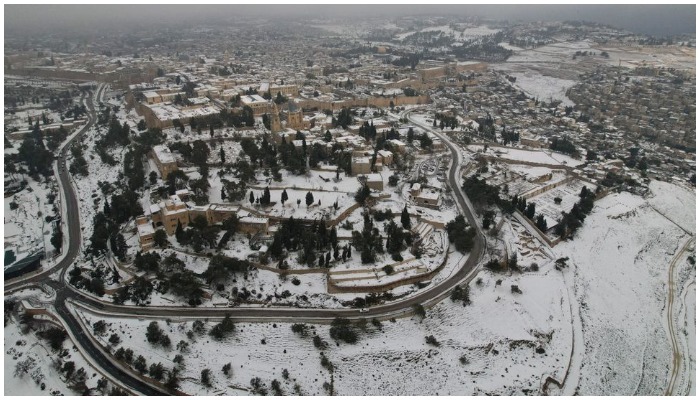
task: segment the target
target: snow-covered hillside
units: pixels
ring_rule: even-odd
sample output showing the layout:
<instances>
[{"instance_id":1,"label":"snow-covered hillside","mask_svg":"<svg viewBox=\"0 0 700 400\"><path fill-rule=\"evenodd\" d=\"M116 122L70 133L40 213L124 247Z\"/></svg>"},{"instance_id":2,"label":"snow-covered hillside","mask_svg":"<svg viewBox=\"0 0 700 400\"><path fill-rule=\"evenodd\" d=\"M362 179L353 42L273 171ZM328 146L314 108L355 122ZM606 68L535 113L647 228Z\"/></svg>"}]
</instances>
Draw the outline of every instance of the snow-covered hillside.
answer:
<instances>
[{"instance_id":1,"label":"snow-covered hillside","mask_svg":"<svg viewBox=\"0 0 700 400\"><path fill-rule=\"evenodd\" d=\"M589 395L647 395L663 393L671 360L671 348L665 325L668 271L671 260L689 236L674 223L655 210L652 206L675 216L678 221L689 221L686 225L690 228L695 215L694 195L683 188L660 182L653 182L650 186L654 197L646 199L626 193L613 194L600 200L573 241L561 243L555 250L562 257L568 256L576 272L575 290L582 320L584 347L578 346L583 361L577 393Z\"/></svg>"}]
</instances>

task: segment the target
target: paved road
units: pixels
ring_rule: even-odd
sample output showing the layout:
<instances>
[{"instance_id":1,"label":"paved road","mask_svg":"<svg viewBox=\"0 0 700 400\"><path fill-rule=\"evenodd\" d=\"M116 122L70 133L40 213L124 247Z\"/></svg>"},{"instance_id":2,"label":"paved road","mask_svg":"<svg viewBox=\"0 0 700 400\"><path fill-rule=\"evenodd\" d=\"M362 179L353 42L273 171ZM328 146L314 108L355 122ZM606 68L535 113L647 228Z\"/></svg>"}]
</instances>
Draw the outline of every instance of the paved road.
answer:
<instances>
[{"instance_id":1,"label":"paved road","mask_svg":"<svg viewBox=\"0 0 700 400\"><path fill-rule=\"evenodd\" d=\"M67 327L79 341L81 345L100 366L124 384L144 394L165 394L164 392L144 383L137 378L119 369L86 338L79 323L66 307L66 301L70 299L106 314L121 314L126 316L160 318L215 318L230 315L236 319L275 320L288 320L314 322L326 322L338 317L344 317L350 319L397 316L410 311L412 306L444 298L449 295L450 290L460 283L473 272L480 261L484 252L485 241L482 233L479 229L474 246L469 256L457 272L444 281L416 296L389 304L373 307L366 314L354 309L310 309L271 307L235 307L196 308L178 307L144 307L120 306L85 296L69 285L65 285L64 275L77 256L80 248L81 238L80 223L78 203L65 164L67 145L61 152L59 158L59 178L63 184L64 196L67 207L66 217L70 236L66 257L54 267L35 275L14 280L5 284L6 293L27 284L36 283L46 280L49 274L57 270L61 270L59 282L49 282L56 291L56 311L67 323ZM447 145L452 155L452 161L449 173L449 182L460 209L472 226L479 227L468 199L461 190L461 169L462 161L459 150L442 134L414 121L418 125L440 137ZM85 132L95 123L96 117L90 95L88 103L90 113L89 122L76 137ZM101 86L98 90L98 99L104 89Z\"/></svg>"},{"instance_id":2,"label":"paved road","mask_svg":"<svg viewBox=\"0 0 700 400\"><path fill-rule=\"evenodd\" d=\"M669 330L672 348L672 367L668 385L664 392L664 396L685 395L685 393L679 393L678 380L680 374L683 368L682 366L684 358L686 357L678 343L677 330L674 317L675 313L674 305L675 295L675 270L676 266L690 245L694 243L694 236L691 236L686 242L675 256L672 261L669 268L668 283L667 319L668 328Z\"/></svg>"},{"instance_id":3,"label":"paved road","mask_svg":"<svg viewBox=\"0 0 700 400\"><path fill-rule=\"evenodd\" d=\"M47 279L49 275L58 270L66 271L76 258L80 250L81 238L81 233L78 201L75 194L67 168L66 156L71 146L69 146L96 123L96 115L93 104L93 94L91 91L87 98L88 117L88 121L84 127L69 141L61 149L57 160L58 168L58 176L63 188L63 196L62 200L66 206L67 213L64 217L68 227L68 234L69 242L67 248L64 248L66 254L64 258L52 268L35 273L21 276L11 280L5 281L4 287L5 292L14 290L26 284L41 282ZM98 90L98 99L100 97L104 87L100 86Z\"/></svg>"},{"instance_id":4,"label":"paved road","mask_svg":"<svg viewBox=\"0 0 700 400\"><path fill-rule=\"evenodd\" d=\"M377 317L387 317L393 315L399 315L410 310L413 305L420 304L439 298L444 298L458 284L472 272L481 259L484 252L485 240L481 231L477 230L474 247L468 258L457 272L444 281L418 295L399 301L388 304L372 307L367 313L361 313L355 309L309 309L282 307L271 307L267 308L255 307L200 307L196 308L176 307L148 307L122 306L90 299L81 302L106 314L126 314L139 317L162 318L213 318L222 317L228 314L233 318L243 319L272 320L288 319L297 321L320 322L338 317L353 319ZM461 189L461 158L459 149L442 134L413 121L417 125L435 134L443 140L449 148L452 155L452 161L449 173L449 183L457 200L457 204L472 226L479 227L476 217L472 212L473 208Z\"/></svg>"},{"instance_id":5,"label":"paved road","mask_svg":"<svg viewBox=\"0 0 700 400\"><path fill-rule=\"evenodd\" d=\"M52 268L32 274L22 276L5 282L4 291L8 293L29 285L47 282L56 292L55 308L57 313L66 323L66 327L80 343L81 347L87 352L89 357L118 381L137 392L149 395L163 395L168 393L146 384L142 381L117 367L87 338L78 320L71 314L66 305L66 301L70 298L85 301L86 297L79 293L72 287L65 283L64 276L79 254L82 238L79 213L79 204L67 168L66 157L72 143L93 126L97 119L93 103L93 94L91 91L87 98L88 122L73 138L68 141L60 151L57 159L58 175L63 191L63 200L66 206L65 220L68 227L68 244L64 258ZM56 271L61 271L59 281L49 281L49 276ZM100 85L97 91L97 98L101 99L106 86Z\"/></svg>"}]
</instances>

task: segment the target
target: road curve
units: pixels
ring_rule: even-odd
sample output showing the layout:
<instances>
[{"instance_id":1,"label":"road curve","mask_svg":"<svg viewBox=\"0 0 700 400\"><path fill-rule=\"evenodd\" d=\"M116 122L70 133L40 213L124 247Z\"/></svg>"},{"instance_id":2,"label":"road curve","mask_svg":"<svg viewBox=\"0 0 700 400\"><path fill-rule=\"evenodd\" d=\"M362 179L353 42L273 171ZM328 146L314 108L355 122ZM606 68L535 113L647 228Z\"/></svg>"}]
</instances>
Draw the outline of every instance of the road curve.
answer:
<instances>
[{"instance_id":1,"label":"road curve","mask_svg":"<svg viewBox=\"0 0 700 400\"><path fill-rule=\"evenodd\" d=\"M70 148L72 143L76 140L94 125L96 121L96 115L92 99L93 94L91 91L87 98L88 121L73 138L66 142L59 152L57 163L58 177L63 188L63 196L61 200L65 202L67 214L62 217L68 226L68 236L69 242L67 248L63 248L66 253L62 260L54 266L48 269L35 274L23 275L4 282L4 289L6 293L27 284L40 282L47 278L52 273L59 270L65 271L74 261L79 253L81 242L81 233L78 201L71 182L67 167L66 156ZM98 87L98 100L105 87L103 86Z\"/></svg>"},{"instance_id":2,"label":"road curve","mask_svg":"<svg viewBox=\"0 0 700 400\"><path fill-rule=\"evenodd\" d=\"M668 285L667 321L672 347L672 367L667 388L664 393L665 396L674 396L678 390L677 385L679 375L681 371L683 358L688 356L682 352L678 343L677 332L674 322L675 279L675 268L678 263L688 248L694 241L694 236L691 236L679 251L673 258L669 268Z\"/></svg>"},{"instance_id":3,"label":"road curve","mask_svg":"<svg viewBox=\"0 0 700 400\"><path fill-rule=\"evenodd\" d=\"M325 322L337 317L343 317L353 320L362 318L398 316L410 312L412 306L438 300L447 296L450 290L460 283L474 271L481 259L485 249L485 240L478 224L469 200L461 189L461 160L459 150L442 134L420 124L415 123L441 138L450 150L452 157L448 180L458 206L471 225L477 228L477 234L473 249L464 263L455 274L422 293L406 299L388 304L372 307L367 313L360 313L355 309L307 309L280 307L215 307L199 308L177 307L144 307L122 306L88 297L69 285L65 284L63 277L68 268L76 258L80 249L81 235L78 203L66 167L65 157L68 146L67 144L60 153L58 164L59 176L63 187L67 210L66 220L69 228L69 244L65 258L51 269L29 277L15 279L5 284L5 293L13 291L25 285L39 282L47 278L49 274L57 270L61 270L61 280L50 283L56 290L56 312L66 321L67 326L94 360L114 377L124 384L144 394L168 394L163 391L146 384L137 378L121 370L86 338L80 324L67 308L66 301L70 299L79 304L95 309L104 314L131 317L168 318L218 318L228 315L234 318L248 318L260 320L287 320L317 322ZM97 121L90 94L88 105L90 112L89 122L71 141L89 129ZM102 85L98 91L98 99L104 89Z\"/></svg>"}]
</instances>

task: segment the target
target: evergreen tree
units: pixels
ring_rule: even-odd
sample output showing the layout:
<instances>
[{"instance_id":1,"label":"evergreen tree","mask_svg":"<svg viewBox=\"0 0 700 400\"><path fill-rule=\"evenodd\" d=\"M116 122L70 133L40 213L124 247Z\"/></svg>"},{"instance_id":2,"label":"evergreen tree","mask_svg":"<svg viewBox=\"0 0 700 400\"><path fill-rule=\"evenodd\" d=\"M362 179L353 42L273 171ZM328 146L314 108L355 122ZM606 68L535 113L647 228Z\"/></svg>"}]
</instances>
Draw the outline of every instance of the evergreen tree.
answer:
<instances>
[{"instance_id":1,"label":"evergreen tree","mask_svg":"<svg viewBox=\"0 0 700 400\"><path fill-rule=\"evenodd\" d=\"M264 190L263 196L261 198L261 205L265 206L269 205L271 200L270 198L270 194L269 187L266 187Z\"/></svg>"},{"instance_id":2,"label":"evergreen tree","mask_svg":"<svg viewBox=\"0 0 700 400\"><path fill-rule=\"evenodd\" d=\"M225 163L225 152L223 146L220 148L219 154L221 162L221 165L224 165Z\"/></svg>"},{"instance_id":3,"label":"evergreen tree","mask_svg":"<svg viewBox=\"0 0 700 400\"><path fill-rule=\"evenodd\" d=\"M333 248L337 248L338 242L337 230L335 226L334 225L331 229L329 236L329 241Z\"/></svg>"},{"instance_id":4,"label":"evergreen tree","mask_svg":"<svg viewBox=\"0 0 700 400\"><path fill-rule=\"evenodd\" d=\"M60 252L62 245L63 238L62 235L62 231L60 225L57 225L52 236L50 241L52 246L56 249L57 252Z\"/></svg>"},{"instance_id":5,"label":"evergreen tree","mask_svg":"<svg viewBox=\"0 0 700 400\"><path fill-rule=\"evenodd\" d=\"M530 220L534 219L535 213L535 204L532 202L530 202L527 206L525 213L526 217L530 219Z\"/></svg>"},{"instance_id":6,"label":"evergreen tree","mask_svg":"<svg viewBox=\"0 0 700 400\"><path fill-rule=\"evenodd\" d=\"M401 223L404 229L409 230L410 230L411 224L410 220L410 216L407 210L406 206L405 206L402 212L401 217Z\"/></svg>"},{"instance_id":7,"label":"evergreen tree","mask_svg":"<svg viewBox=\"0 0 700 400\"><path fill-rule=\"evenodd\" d=\"M176 239L178 243L183 244L184 234L183 228L180 220L178 218L178 221L175 233Z\"/></svg>"},{"instance_id":8,"label":"evergreen tree","mask_svg":"<svg viewBox=\"0 0 700 400\"><path fill-rule=\"evenodd\" d=\"M250 201L251 205L253 205L255 201L255 197L252 190L251 189L249 196L249 203Z\"/></svg>"},{"instance_id":9,"label":"evergreen tree","mask_svg":"<svg viewBox=\"0 0 700 400\"><path fill-rule=\"evenodd\" d=\"M109 202L106 198L103 210L104 215L109 216L111 215L111 211L110 207Z\"/></svg>"},{"instance_id":10,"label":"evergreen tree","mask_svg":"<svg viewBox=\"0 0 700 400\"><path fill-rule=\"evenodd\" d=\"M370 191L369 187L365 184L363 184L358 190L355 195L355 201L359 203L364 205L366 200L370 197Z\"/></svg>"},{"instance_id":11,"label":"evergreen tree","mask_svg":"<svg viewBox=\"0 0 700 400\"><path fill-rule=\"evenodd\" d=\"M545 232L547 229L547 223L543 215L541 214L539 214L536 221L536 225L539 230L543 232Z\"/></svg>"},{"instance_id":12,"label":"evergreen tree","mask_svg":"<svg viewBox=\"0 0 700 400\"><path fill-rule=\"evenodd\" d=\"M283 205L288 199L288 195L286 191L286 189L284 189L281 195L281 201Z\"/></svg>"},{"instance_id":13,"label":"evergreen tree","mask_svg":"<svg viewBox=\"0 0 700 400\"><path fill-rule=\"evenodd\" d=\"M125 261L126 257L127 245L124 236L120 233L115 234L117 235L112 235L113 240L111 242L112 250L116 257L121 261Z\"/></svg>"},{"instance_id":14,"label":"evergreen tree","mask_svg":"<svg viewBox=\"0 0 700 400\"><path fill-rule=\"evenodd\" d=\"M313 205L314 199L313 194L309 191L306 195L306 199L307 209L312 203Z\"/></svg>"}]
</instances>

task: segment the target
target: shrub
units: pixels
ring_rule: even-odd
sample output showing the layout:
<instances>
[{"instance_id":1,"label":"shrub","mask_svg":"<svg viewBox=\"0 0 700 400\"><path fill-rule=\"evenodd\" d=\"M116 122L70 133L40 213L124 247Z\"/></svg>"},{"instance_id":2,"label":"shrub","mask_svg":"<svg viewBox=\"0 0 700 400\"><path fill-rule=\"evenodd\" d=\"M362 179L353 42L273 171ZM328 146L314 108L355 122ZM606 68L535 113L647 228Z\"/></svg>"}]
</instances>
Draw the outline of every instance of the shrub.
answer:
<instances>
[{"instance_id":1,"label":"shrub","mask_svg":"<svg viewBox=\"0 0 700 400\"><path fill-rule=\"evenodd\" d=\"M99 320L93 324L93 332L95 335L102 336L106 331L106 322L103 320Z\"/></svg>"},{"instance_id":2,"label":"shrub","mask_svg":"<svg viewBox=\"0 0 700 400\"><path fill-rule=\"evenodd\" d=\"M67 334L65 330L57 328L51 328L39 334L43 339L47 340L53 350L60 350L62 347L62 345L67 336Z\"/></svg>"},{"instance_id":3,"label":"shrub","mask_svg":"<svg viewBox=\"0 0 700 400\"><path fill-rule=\"evenodd\" d=\"M465 306L471 303L469 296L469 287L467 286L463 288L458 285L453 290L450 297L453 302L461 301L463 304Z\"/></svg>"},{"instance_id":4,"label":"shrub","mask_svg":"<svg viewBox=\"0 0 700 400\"><path fill-rule=\"evenodd\" d=\"M430 335L425 337L426 343L432 345L436 347L438 347L441 345L433 335Z\"/></svg>"},{"instance_id":5,"label":"shrub","mask_svg":"<svg viewBox=\"0 0 700 400\"><path fill-rule=\"evenodd\" d=\"M296 323L291 326L292 333L293 332L304 336L308 333L308 329L306 325L301 323Z\"/></svg>"},{"instance_id":6,"label":"shrub","mask_svg":"<svg viewBox=\"0 0 700 400\"><path fill-rule=\"evenodd\" d=\"M115 333L111 335L109 339L109 343L113 345L116 345L120 343L120 338L118 334Z\"/></svg>"},{"instance_id":7,"label":"shrub","mask_svg":"<svg viewBox=\"0 0 700 400\"><path fill-rule=\"evenodd\" d=\"M332 373L334 369L332 364L325 355L326 354L321 354L321 366L328 370L328 371Z\"/></svg>"},{"instance_id":8,"label":"shrub","mask_svg":"<svg viewBox=\"0 0 700 400\"><path fill-rule=\"evenodd\" d=\"M412 306L414 312L421 320L425 318L426 314L424 307L420 304L416 304Z\"/></svg>"},{"instance_id":9,"label":"shrub","mask_svg":"<svg viewBox=\"0 0 700 400\"><path fill-rule=\"evenodd\" d=\"M278 380L274 379L271 383L271 388L275 396L281 396L284 394L281 388L280 382Z\"/></svg>"},{"instance_id":10,"label":"shrub","mask_svg":"<svg viewBox=\"0 0 700 400\"><path fill-rule=\"evenodd\" d=\"M227 336L235 330L235 326L229 315L226 315L224 319L220 323L216 325L211 329L209 334L217 340L221 340Z\"/></svg>"},{"instance_id":11,"label":"shrub","mask_svg":"<svg viewBox=\"0 0 700 400\"><path fill-rule=\"evenodd\" d=\"M148 342L152 344L158 343L161 339L164 333L162 329L160 329L158 324L156 321L152 321L147 328L146 337Z\"/></svg>"},{"instance_id":12,"label":"shrub","mask_svg":"<svg viewBox=\"0 0 700 400\"><path fill-rule=\"evenodd\" d=\"M210 378L211 373L210 369L206 368L208 369L203 369L201 372L201 381L204 386L209 387L211 386L211 376Z\"/></svg>"},{"instance_id":13,"label":"shrub","mask_svg":"<svg viewBox=\"0 0 700 400\"><path fill-rule=\"evenodd\" d=\"M345 341L347 343L352 344L357 342L357 335L347 319L338 317L339 318L335 318L331 325L330 331L330 335L333 339Z\"/></svg>"}]
</instances>

